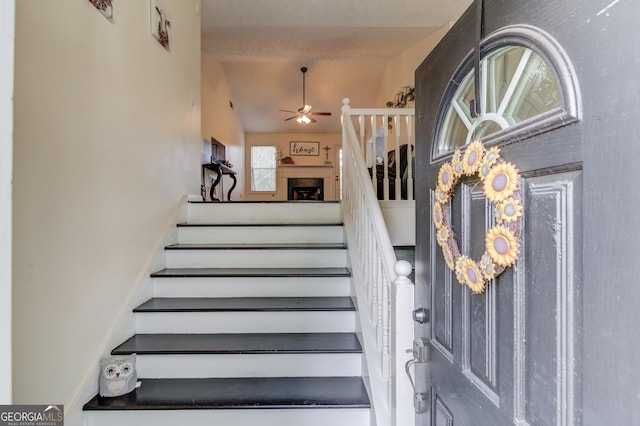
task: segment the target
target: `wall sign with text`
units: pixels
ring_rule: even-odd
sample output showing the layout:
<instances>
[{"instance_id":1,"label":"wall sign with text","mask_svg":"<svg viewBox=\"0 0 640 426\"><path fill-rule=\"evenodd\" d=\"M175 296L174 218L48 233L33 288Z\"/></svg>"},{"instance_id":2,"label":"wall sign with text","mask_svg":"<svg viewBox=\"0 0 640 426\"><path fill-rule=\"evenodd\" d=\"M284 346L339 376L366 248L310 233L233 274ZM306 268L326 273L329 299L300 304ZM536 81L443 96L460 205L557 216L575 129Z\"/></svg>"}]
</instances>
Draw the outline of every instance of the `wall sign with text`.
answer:
<instances>
[{"instance_id":1,"label":"wall sign with text","mask_svg":"<svg viewBox=\"0 0 640 426\"><path fill-rule=\"evenodd\" d=\"M290 155L301 156L319 156L320 142L316 141L290 141Z\"/></svg>"}]
</instances>

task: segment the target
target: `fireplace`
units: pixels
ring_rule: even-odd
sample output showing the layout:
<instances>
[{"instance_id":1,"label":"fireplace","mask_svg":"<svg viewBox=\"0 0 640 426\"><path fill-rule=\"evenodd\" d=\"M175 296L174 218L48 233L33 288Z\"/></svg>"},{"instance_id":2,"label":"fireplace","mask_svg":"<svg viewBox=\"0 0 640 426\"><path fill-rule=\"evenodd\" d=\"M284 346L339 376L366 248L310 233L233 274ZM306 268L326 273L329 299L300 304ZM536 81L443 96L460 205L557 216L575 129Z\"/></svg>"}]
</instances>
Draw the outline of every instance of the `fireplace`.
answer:
<instances>
[{"instance_id":1,"label":"fireplace","mask_svg":"<svg viewBox=\"0 0 640 426\"><path fill-rule=\"evenodd\" d=\"M324 200L324 178L288 178L288 200Z\"/></svg>"}]
</instances>

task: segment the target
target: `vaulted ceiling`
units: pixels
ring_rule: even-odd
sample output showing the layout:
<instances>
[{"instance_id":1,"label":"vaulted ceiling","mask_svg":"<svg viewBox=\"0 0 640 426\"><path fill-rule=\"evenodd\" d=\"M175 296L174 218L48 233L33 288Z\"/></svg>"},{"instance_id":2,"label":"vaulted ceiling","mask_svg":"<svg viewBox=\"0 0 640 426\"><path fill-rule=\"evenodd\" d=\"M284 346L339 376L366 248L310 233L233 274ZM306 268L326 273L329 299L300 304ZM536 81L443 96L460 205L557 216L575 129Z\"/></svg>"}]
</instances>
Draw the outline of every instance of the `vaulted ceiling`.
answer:
<instances>
[{"instance_id":1,"label":"vaulted ceiling","mask_svg":"<svg viewBox=\"0 0 640 426\"><path fill-rule=\"evenodd\" d=\"M247 132L340 132L340 104L344 97L349 97L353 107L381 106L373 103L388 61L459 17L473 0L201 0L202 38L202 51L221 62L230 86L234 105ZM296 110L302 106L302 66L306 66L306 102L313 106L313 111L332 111L332 117L319 117L318 122L303 127L294 120L284 121L290 115L278 109Z\"/></svg>"}]
</instances>

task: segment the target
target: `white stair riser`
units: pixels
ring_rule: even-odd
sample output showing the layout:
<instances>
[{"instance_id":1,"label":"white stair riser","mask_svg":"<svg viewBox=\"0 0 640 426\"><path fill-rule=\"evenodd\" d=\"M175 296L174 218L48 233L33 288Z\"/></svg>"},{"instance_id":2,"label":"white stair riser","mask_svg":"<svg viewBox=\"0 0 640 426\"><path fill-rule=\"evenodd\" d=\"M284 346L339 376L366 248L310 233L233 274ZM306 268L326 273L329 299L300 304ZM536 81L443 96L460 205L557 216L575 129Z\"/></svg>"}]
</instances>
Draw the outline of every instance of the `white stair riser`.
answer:
<instances>
[{"instance_id":1,"label":"white stair riser","mask_svg":"<svg viewBox=\"0 0 640 426\"><path fill-rule=\"evenodd\" d=\"M285 226L256 226L244 227L240 226L218 227L210 227L202 226L188 227L180 226L178 230L178 243L218 243L222 244L229 243L344 243L343 227L339 226Z\"/></svg>"},{"instance_id":2,"label":"white stair riser","mask_svg":"<svg viewBox=\"0 0 640 426\"><path fill-rule=\"evenodd\" d=\"M328 297L339 296L346 297L350 296L350 277L218 277L188 278L177 277L173 278L153 278L154 297Z\"/></svg>"},{"instance_id":3,"label":"white stair riser","mask_svg":"<svg viewBox=\"0 0 640 426\"><path fill-rule=\"evenodd\" d=\"M282 410L266 409L237 409L173 410L113 411L105 412L94 411L87 413L88 426L161 426L194 425L247 426L328 426L370 426L370 410L365 408L348 409L344 408L293 409Z\"/></svg>"},{"instance_id":4,"label":"white stair riser","mask_svg":"<svg viewBox=\"0 0 640 426\"><path fill-rule=\"evenodd\" d=\"M346 249L330 249L318 250L314 249L294 250L271 250L267 249L259 250L249 249L247 250L165 250L167 266L169 268L258 268L269 267L273 268L318 267L346 267L347 263Z\"/></svg>"},{"instance_id":5,"label":"white stair riser","mask_svg":"<svg viewBox=\"0 0 640 426\"><path fill-rule=\"evenodd\" d=\"M355 315L353 311L337 312L296 312L196 312L140 313L136 315L136 333L143 333L275 333L338 332L355 332Z\"/></svg>"},{"instance_id":6,"label":"white stair riser","mask_svg":"<svg viewBox=\"0 0 640 426\"><path fill-rule=\"evenodd\" d=\"M267 223L282 224L341 223L340 203L218 203L214 204L208 203L188 203L188 223L197 224L206 224L210 223L217 224L262 224Z\"/></svg>"},{"instance_id":7,"label":"white stair riser","mask_svg":"<svg viewBox=\"0 0 640 426\"><path fill-rule=\"evenodd\" d=\"M362 372L362 354L333 354L327 353L315 354L285 354L268 353L264 354L255 354L167 355L151 355L137 354L136 365L139 377L154 378L191 378L214 377L319 377L360 376Z\"/></svg>"}]
</instances>

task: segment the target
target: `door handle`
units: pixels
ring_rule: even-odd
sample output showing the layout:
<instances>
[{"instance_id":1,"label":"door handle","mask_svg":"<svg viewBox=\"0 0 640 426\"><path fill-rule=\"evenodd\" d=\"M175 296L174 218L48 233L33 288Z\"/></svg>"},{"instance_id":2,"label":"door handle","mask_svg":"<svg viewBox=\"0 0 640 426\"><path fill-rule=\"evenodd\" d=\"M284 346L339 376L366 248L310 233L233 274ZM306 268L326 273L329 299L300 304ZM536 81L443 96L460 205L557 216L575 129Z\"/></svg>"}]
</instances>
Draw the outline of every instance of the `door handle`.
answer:
<instances>
[{"instance_id":1,"label":"door handle","mask_svg":"<svg viewBox=\"0 0 640 426\"><path fill-rule=\"evenodd\" d=\"M414 366L419 363L424 363L428 362L429 356L427 341L424 339L415 339L413 349L406 350L409 353L413 353L413 357L405 363L405 371L413 390L414 400L414 406L416 414L423 414L427 412L429 399L427 393L416 391L415 382L411 374L410 369L412 365Z\"/></svg>"},{"instance_id":2,"label":"door handle","mask_svg":"<svg viewBox=\"0 0 640 426\"><path fill-rule=\"evenodd\" d=\"M415 358L406 362L405 367L405 371L409 379L411 385L413 389L414 401L414 408L416 414L422 414L426 413L427 409L427 403L428 399L426 393L421 393L416 391L415 384L410 370L411 366L417 364L418 362Z\"/></svg>"}]
</instances>

